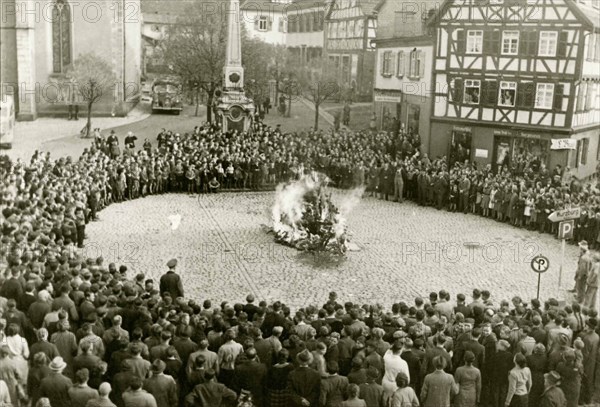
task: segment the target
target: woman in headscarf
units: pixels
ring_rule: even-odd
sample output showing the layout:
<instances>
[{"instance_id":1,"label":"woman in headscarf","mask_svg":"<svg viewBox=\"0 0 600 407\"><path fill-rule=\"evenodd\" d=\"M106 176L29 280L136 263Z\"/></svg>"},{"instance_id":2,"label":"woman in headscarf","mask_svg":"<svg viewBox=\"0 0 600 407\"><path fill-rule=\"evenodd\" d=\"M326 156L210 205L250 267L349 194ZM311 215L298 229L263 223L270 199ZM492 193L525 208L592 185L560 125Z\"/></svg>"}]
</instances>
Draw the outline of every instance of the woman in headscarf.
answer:
<instances>
[{"instance_id":1,"label":"woman in headscarf","mask_svg":"<svg viewBox=\"0 0 600 407\"><path fill-rule=\"evenodd\" d=\"M459 386L459 391L455 399L455 407L475 407L479 404L482 384L481 379L481 374L478 368L473 366L475 359L474 353L470 351L465 351L464 358L465 365L458 368L454 375L456 384Z\"/></svg>"},{"instance_id":2,"label":"woman in headscarf","mask_svg":"<svg viewBox=\"0 0 600 407\"><path fill-rule=\"evenodd\" d=\"M541 395L544 391L544 374L547 370L548 363L546 353L546 349L544 345L538 342L533 349L533 354L526 357L527 364L530 369L532 377L532 385L529 394L529 399L528 401L529 407L539 407Z\"/></svg>"}]
</instances>

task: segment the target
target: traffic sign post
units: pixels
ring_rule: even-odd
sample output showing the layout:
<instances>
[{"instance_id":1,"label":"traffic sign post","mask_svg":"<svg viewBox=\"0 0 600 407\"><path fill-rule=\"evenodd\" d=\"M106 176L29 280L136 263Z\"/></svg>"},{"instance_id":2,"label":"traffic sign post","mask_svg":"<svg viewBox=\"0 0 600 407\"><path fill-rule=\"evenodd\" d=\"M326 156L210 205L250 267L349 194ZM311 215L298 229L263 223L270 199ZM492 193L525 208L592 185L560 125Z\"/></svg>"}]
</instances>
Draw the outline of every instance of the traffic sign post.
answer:
<instances>
[{"instance_id":1,"label":"traffic sign post","mask_svg":"<svg viewBox=\"0 0 600 407\"><path fill-rule=\"evenodd\" d=\"M537 295L536 297L539 301L539 296L541 280L541 274L547 271L550 265L549 259L542 255L538 255L532 259L531 264L532 270L538 274Z\"/></svg>"},{"instance_id":2,"label":"traffic sign post","mask_svg":"<svg viewBox=\"0 0 600 407\"><path fill-rule=\"evenodd\" d=\"M574 220L580 218L581 214L581 207L577 207L573 208L558 210L548 216L548 220L555 222L560 222L559 227L558 237L562 240L561 245L561 257L559 271L559 279L558 286L559 296L562 283L562 275L566 242L566 239L573 239Z\"/></svg>"},{"instance_id":3,"label":"traffic sign post","mask_svg":"<svg viewBox=\"0 0 600 407\"><path fill-rule=\"evenodd\" d=\"M561 257L559 271L559 277L558 288L560 292L562 284L562 279L564 260L566 241L568 239L572 239L573 237L574 224L574 220L568 220L560 222L558 230L558 237L562 240L561 247Z\"/></svg>"}]
</instances>

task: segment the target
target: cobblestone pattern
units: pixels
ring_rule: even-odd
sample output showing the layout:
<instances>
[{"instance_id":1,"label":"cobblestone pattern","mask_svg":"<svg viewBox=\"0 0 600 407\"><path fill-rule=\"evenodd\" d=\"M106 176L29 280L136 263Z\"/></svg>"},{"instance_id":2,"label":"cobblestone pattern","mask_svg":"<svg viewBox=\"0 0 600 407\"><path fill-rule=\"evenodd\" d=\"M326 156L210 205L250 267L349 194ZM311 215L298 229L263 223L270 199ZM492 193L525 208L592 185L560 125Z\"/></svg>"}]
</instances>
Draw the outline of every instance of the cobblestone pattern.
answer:
<instances>
[{"instance_id":1,"label":"cobblestone pattern","mask_svg":"<svg viewBox=\"0 0 600 407\"><path fill-rule=\"evenodd\" d=\"M351 240L362 249L357 252L349 252L345 260L332 262L273 243L273 236L266 233L263 225L268 224L273 192L249 194L226 193L199 196L173 195L147 197L136 201L111 206L100 213L100 221L88 225L85 253L92 256L103 255L105 261L128 265L130 278L141 272L157 280L166 270L165 262L172 257L179 258L178 272L182 275L187 298L241 302L249 292L266 301L281 300L295 309L310 303L322 304L330 290L336 290L342 299L363 303L380 303L386 306L445 288L454 297L459 291L468 295L474 287L491 290L496 300L518 295L527 300L536 297L537 277L529 265L534 255L542 254L549 258L551 267L541 278L541 298L565 298L565 290L572 288L578 248L567 244L561 292L558 287L561 242L549 235L519 229L476 216L443 212L406 203L401 204L366 198L350 214L348 222L353 235ZM169 215L181 214L181 225L175 230L171 229ZM334 194L334 199L341 199L340 193Z\"/></svg>"}]
</instances>

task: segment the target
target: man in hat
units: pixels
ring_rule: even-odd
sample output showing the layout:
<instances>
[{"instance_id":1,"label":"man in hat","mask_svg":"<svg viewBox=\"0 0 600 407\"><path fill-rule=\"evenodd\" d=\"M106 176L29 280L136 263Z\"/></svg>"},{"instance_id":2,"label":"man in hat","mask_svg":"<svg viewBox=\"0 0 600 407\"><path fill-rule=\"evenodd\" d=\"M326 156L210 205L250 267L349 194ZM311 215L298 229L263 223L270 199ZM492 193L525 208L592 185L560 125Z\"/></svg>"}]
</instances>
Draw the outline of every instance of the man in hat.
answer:
<instances>
[{"instance_id":1,"label":"man in hat","mask_svg":"<svg viewBox=\"0 0 600 407\"><path fill-rule=\"evenodd\" d=\"M177 385L174 378L171 376L163 374L166 367L166 363L159 359L156 359L152 364L152 376L144 381L144 385L143 386L146 391L153 395L156 400L157 407L174 407L178 405L178 396Z\"/></svg>"},{"instance_id":2,"label":"man in hat","mask_svg":"<svg viewBox=\"0 0 600 407\"><path fill-rule=\"evenodd\" d=\"M178 297L184 297L184 292L182 282L180 276L176 274L175 269L177 265L177 259L172 259L166 264L169 269L166 274L162 275L160 281L160 291L161 295L165 292L169 292L172 298L174 299Z\"/></svg>"},{"instance_id":3,"label":"man in hat","mask_svg":"<svg viewBox=\"0 0 600 407\"><path fill-rule=\"evenodd\" d=\"M69 390L73 385L71 380L63 375L62 373L67 366L62 357L58 356L52 360L49 366L51 373L40 382L39 391L39 397L47 397L50 401L52 407L71 407L71 400L69 394Z\"/></svg>"},{"instance_id":4,"label":"man in hat","mask_svg":"<svg viewBox=\"0 0 600 407\"><path fill-rule=\"evenodd\" d=\"M312 361L312 356L310 352L305 349L296 356L299 367L288 374L288 388L290 392L290 398L291 406L296 407L319 406L321 383L321 378L318 372L308 367Z\"/></svg>"},{"instance_id":5,"label":"man in hat","mask_svg":"<svg viewBox=\"0 0 600 407\"><path fill-rule=\"evenodd\" d=\"M553 371L544 374L544 391L540 400L540 407L562 407L567 406L567 401L563 392L559 386L561 382L561 378L560 374L555 371Z\"/></svg>"},{"instance_id":6,"label":"man in hat","mask_svg":"<svg viewBox=\"0 0 600 407\"><path fill-rule=\"evenodd\" d=\"M378 407L384 405L384 393L383 388L380 384L376 383L380 376L380 373L377 368L373 367L369 367L367 370L367 379L366 383L360 384L359 387L360 392L360 396L365 402L367 407Z\"/></svg>"},{"instance_id":7,"label":"man in hat","mask_svg":"<svg viewBox=\"0 0 600 407\"><path fill-rule=\"evenodd\" d=\"M589 274L592 268L593 264L592 257L590 253L587 241L583 240L578 243L580 251L575 278L575 284L574 289L570 291L576 293L577 302L582 302L584 298L586 286L586 281Z\"/></svg>"}]
</instances>

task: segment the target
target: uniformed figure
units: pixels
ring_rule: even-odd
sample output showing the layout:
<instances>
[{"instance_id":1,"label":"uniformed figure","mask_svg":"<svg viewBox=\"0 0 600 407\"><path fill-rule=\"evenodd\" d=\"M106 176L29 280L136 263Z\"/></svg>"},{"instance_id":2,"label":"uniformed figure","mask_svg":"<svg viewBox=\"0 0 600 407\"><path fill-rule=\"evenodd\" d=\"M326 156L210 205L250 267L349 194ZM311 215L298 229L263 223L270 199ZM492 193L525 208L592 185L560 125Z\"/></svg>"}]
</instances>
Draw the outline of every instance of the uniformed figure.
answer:
<instances>
[{"instance_id":1,"label":"uniformed figure","mask_svg":"<svg viewBox=\"0 0 600 407\"><path fill-rule=\"evenodd\" d=\"M587 241L583 240L579 243L580 250L580 254L579 258L576 272L575 277L575 288L571 291L575 293L577 302L581 303L584 299L586 288L586 282L593 265L592 257L590 253Z\"/></svg>"},{"instance_id":2,"label":"uniformed figure","mask_svg":"<svg viewBox=\"0 0 600 407\"><path fill-rule=\"evenodd\" d=\"M182 283L181 279L179 275L175 273L175 269L177 265L177 259L172 259L167 263L167 267L169 268L168 272L161 277L160 282L160 291L161 295L167 292L170 294L173 299L184 296L184 292Z\"/></svg>"}]
</instances>

